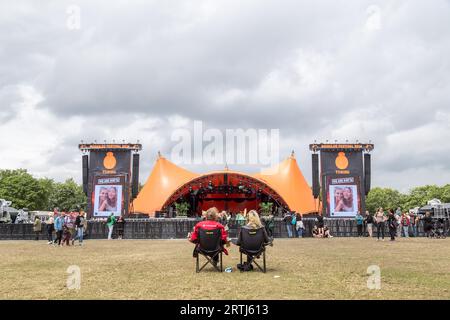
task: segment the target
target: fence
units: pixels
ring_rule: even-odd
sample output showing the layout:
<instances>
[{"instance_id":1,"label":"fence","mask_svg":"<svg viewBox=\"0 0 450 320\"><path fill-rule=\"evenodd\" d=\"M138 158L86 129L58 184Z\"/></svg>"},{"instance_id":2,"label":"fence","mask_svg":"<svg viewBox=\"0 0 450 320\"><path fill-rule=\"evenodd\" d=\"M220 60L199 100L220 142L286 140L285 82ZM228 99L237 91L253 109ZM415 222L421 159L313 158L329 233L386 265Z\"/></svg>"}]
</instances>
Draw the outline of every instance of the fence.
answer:
<instances>
[{"instance_id":1,"label":"fence","mask_svg":"<svg viewBox=\"0 0 450 320\"><path fill-rule=\"evenodd\" d=\"M149 219L130 219L126 220L124 231L124 239L181 239L186 238L188 233L191 232L194 226L199 220L186 218L174 218L170 219L160 218L153 218ZM0 240L30 240L35 239L35 235L32 224L0 224ZM355 219L325 219L325 223L329 228L332 235L338 237L353 237L357 236L357 229ZM104 222L94 221L89 221L87 231L87 239L107 239L108 229ZM288 233L286 225L280 218L275 218L274 231L273 236L276 238L284 238L288 237ZM303 218L305 228L304 237L311 237L314 224L314 218ZM239 227L234 219L229 221L228 225L229 229L229 237L233 238L238 235ZM418 236L424 236L422 221L420 221L418 228ZM41 239L46 239L46 229L44 223L41 234ZM386 226L385 234L388 236L388 230ZM113 234L117 237L117 229ZM374 234L377 228L374 225Z\"/></svg>"}]
</instances>

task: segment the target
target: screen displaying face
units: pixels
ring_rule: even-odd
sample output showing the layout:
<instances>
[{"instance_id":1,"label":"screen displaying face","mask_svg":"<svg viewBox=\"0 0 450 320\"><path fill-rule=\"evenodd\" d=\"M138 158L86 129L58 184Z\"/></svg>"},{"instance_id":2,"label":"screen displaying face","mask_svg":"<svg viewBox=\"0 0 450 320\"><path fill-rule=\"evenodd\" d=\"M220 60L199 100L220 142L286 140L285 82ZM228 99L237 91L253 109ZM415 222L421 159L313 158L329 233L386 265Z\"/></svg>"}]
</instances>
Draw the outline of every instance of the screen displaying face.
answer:
<instances>
[{"instance_id":1,"label":"screen displaying face","mask_svg":"<svg viewBox=\"0 0 450 320\"><path fill-rule=\"evenodd\" d=\"M117 216L121 215L122 207L122 185L96 185L95 187L94 202L94 216L101 217L108 216L112 213Z\"/></svg>"},{"instance_id":2,"label":"screen displaying face","mask_svg":"<svg viewBox=\"0 0 450 320\"><path fill-rule=\"evenodd\" d=\"M330 216L345 216L347 217L356 215L358 211L358 194L356 185L329 185L330 205Z\"/></svg>"}]
</instances>

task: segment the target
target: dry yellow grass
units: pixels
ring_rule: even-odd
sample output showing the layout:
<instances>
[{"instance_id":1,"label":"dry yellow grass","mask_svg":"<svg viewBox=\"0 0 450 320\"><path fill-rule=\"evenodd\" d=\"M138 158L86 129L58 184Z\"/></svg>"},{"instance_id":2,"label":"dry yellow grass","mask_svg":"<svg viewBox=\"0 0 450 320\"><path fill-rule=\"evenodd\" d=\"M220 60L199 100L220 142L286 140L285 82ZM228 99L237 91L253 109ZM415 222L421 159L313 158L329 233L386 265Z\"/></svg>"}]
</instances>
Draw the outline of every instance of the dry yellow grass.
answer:
<instances>
[{"instance_id":1,"label":"dry yellow grass","mask_svg":"<svg viewBox=\"0 0 450 320\"><path fill-rule=\"evenodd\" d=\"M87 240L84 247L52 247L41 241L0 241L0 299L450 299L450 240L411 239L394 242L378 242L373 239L334 238L330 239L276 239L274 247L268 247L268 271L265 275L257 271L241 273L235 269L239 258L237 247L232 245L229 256L224 256L224 266L233 266L233 272L219 274L208 267L205 272L195 274L195 261L192 257L192 245L186 241L176 240ZM67 269L71 264L81 267L82 278L80 290L68 290L66 286ZM366 270L369 265L380 265L382 275L381 290L369 290L366 285L368 277Z\"/></svg>"}]
</instances>

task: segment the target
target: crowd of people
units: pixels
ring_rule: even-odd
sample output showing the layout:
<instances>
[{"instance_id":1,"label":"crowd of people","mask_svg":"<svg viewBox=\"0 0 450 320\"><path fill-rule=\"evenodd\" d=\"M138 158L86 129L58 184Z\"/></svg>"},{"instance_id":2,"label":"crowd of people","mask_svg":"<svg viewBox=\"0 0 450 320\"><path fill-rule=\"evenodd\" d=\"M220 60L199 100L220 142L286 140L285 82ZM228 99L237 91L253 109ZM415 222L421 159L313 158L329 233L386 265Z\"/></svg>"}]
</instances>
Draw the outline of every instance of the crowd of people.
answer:
<instances>
[{"instance_id":1,"label":"crowd of people","mask_svg":"<svg viewBox=\"0 0 450 320\"><path fill-rule=\"evenodd\" d=\"M433 236L434 229L434 224L430 212L427 212L423 217L413 212L402 211L399 207L394 212L394 209L390 209L386 211L382 208L379 208L373 215L366 211L365 217L358 217L358 220L362 220L367 227L369 237L373 237L373 226L375 225L377 232L377 240L384 240L386 226L388 227L390 240L394 242L396 238L402 237L406 238L418 236L420 220L423 220L423 229L427 237ZM358 231L358 235L362 236L363 234Z\"/></svg>"},{"instance_id":2,"label":"crowd of people","mask_svg":"<svg viewBox=\"0 0 450 320\"><path fill-rule=\"evenodd\" d=\"M87 227L87 220L83 211L77 212L59 212L58 209L54 209L53 213L49 213L49 218L45 221L45 225L48 243L49 245L60 246L67 245L65 246L74 245L75 241L78 240L80 246L83 245L83 241ZM35 239L39 241L39 236L42 231L43 224L40 218L36 215L33 225L33 230L35 233Z\"/></svg>"},{"instance_id":3,"label":"crowd of people","mask_svg":"<svg viewBox=\"0 0 450 320\"><path fill-rule=\"evenodd\" d=\"M66 245L67 246L74 245L77 240L79 245L83 246L83 241L86 236L88 222L84 211L74 212L60 212L56 207L53 212L49 214L49 217L43 222L39 216L35 216L33 224L33 231L35 235L35 240L39 240L42 231L45 231L49 245L60 246ZM112 214L104 221L108 229L108 240L111 240L113 235L113 231L116 230L118 239L123 239L124 231L125 219L121 216L117 218Z\"/></svg>"},{"instance_id":4,"label":"crowd of people","mask_svg":"<svg viewBox=\"0 0 450 320\"><path fill-rule=\"evenodd\" d=\"M391 241L401 237L407 238L412 237L417 237L419 232L419 224L422 219L423 230L427 237L439 236L439 232L446 233L442 231L444 224L439 228L439 220L437 226L429 212L421 216L413 212L403 211L399 208L386 210L378 208L374 214L368 211L363 215L359 213L355 216L356 236L361 237L374 237L378 240L384 241L386 228ZM56 208L43 223L37 215L34 220L33 229L37 241L44 228L47 234L48 244L59 245L73 245L77 239L81 246L87 230L87 220L84 212L60 212ZM230 227L236 229L238 235L240 229L248 224L249 216L253 214L255 210L249 211L246 210L231 214L225 211L217 212L215 219L223 226L225 231L229 231ZM306 228L302 215L294 212L286 212L282 218L289 238L297 237L302 238L306 233ZM108 240L112 240L115 229L118 239L124 239L125 220L122 216L116 217L113 213L106 219L102 219L108 229ZM314 238L332 238L329 227L325 223L324 217L320 213L315 219L314 224L309 226L308 230ZM275 216L271 214L258 216L258 221L265 230L269 238L273 238L275 225Z\"/></svg>"}]
</instances>

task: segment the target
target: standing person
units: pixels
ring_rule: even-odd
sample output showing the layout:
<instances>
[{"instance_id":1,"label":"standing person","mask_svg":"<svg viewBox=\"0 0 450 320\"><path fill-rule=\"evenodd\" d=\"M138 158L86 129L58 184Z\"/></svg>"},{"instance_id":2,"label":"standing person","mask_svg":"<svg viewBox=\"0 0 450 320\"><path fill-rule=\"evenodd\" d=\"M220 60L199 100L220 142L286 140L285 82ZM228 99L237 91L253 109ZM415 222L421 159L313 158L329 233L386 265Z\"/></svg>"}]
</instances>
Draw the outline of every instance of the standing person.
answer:
<instances>
[{"instance_id":1,"label":"standing person","mask_svg":"<svg viewBox=\"0 0 450 320\"><path fill-rule=\"evenodd\" d=\"M402 227L403 231L403 236L407 238L409 237L409 232L410 218L406 212L403 212L401 222Z\"/></svg>"},{"instance_id":2,"label":"standing person","mask_svg":"<svg viewBox=\"0 0 450 320\"><path fill-rule=\"evenodd\" d=\"M361 215L359 211L358 211L355 217L356 224L357 226L357 233L358 237L362 237L363 235L363 227L364 219L362 215Z\"/></svg>"},{"instance_id":3,"label":"standing person","mask_svg":"<svg viewBox=\"0 0 450 320\"><path fill-rule=\"evenodd\" d=\"M67 227L69 231L71 239L74 239L76 235L75 228L75 220L72 214L72 212L68 212L64 220L64 223Z\"/></svg>"},{"instance_id":4,"label":"standing person","mask_svg":"<svg viewBox=\"0 0 450 320\"><path fill-rule=\"evenodd\" d=\"M84 212L82 211L81 210L79 214L76 218L75 221L76 235L72 240L72 245L74 245L75 240L78 239L80 247L83 243L84 231L85 227L85 223Z\"/></svg>"},{"instance_id":5,"label":"standing person","mask_svg":"<svg viewBox=\"0 0 450 320\"><path fill-rule=\"evenodd\" d=\"M114 215L114 213L111 213L107 220L107 225L109 230L108 235L108 240L111 240L112 238L112 234L114 226L115 222L116 224L116 219Z\"/></svg>"},{"instance_id":6,"label":"standing person","mask_svg":"<svg viewBox=\"0 0 450 320\"><path fill-rule=\"evenodd\" d=\"M56 246L56 244L60 246L61 244L62 237L63 233L64 217L64 213L61 214L57 213L57 215L54 221L54 226L56 233L56 238L54 243Z\"/></svg>"},{"instance_id":7,"label":"standing person","mask_svg":"<svg viewBox=\"0 0 450 320\"><path fill-rule=\"evenodd\" d=\"M62 245L66 244L66 246L68 246L70 245L71 235L69 227L65 224L63 226L63 234Z\"/></svg>"},{"instance_id":8,"label":"standing person","mask_svg":"<svg viewBox=\"0 0 450 320\"><path fill-rule=\"evenodd\" d=\"M267 233L270 238L273 238L274 224L274 216L271 212L267 218L265 225Z\"/></svg>"},{"instance_id":9,"label":"standing person","mask_svg":"<svg viewBox=\"0 0 450 320\"><path fill-rule=\"evenodd\" d=\"M33 230L35 234L35 240L38 241L39 239L39 234L41 233L42 227L41 221L37 215L35 218L35 220L33 226Z\"/></svg>"},{"instance_id":10,"label":"standing person","mask_svg":"<svg viewBox=\"0 0 450 320\"><path fill-rule=\"evenodd\" d=\"M375 215L375 219L377 227L377 241L381 240L380 239L380 232L382 236L382 241L384 241L385 227L385 215L383 209L384 208L379 208Z\"/></svg>"},{"instance_id":11,"label":"standing person","mask_svg":"<svg viewBox=\"0 0 450 320\"><path fill-rule=\"evenodd\" d=\"M301 238L303 237L304 229L304 224L302 220L302 216L299 214L297 218L296 226L297 234L298 237Z\"/></svg>"},{"instance_id":12,"label":"standing person","mask_svg":"<svg viewBox=\"0 0 450 320\"><path fill-rule=\"evenodd\" d=\"M394 210L389 210L388 221L388 226L391 239L389 240L394 241L395 241L396 232L397 228L397 220L393 211Z\"/></svg>"},{"instance_id":13,"label":"standing person","mask_svg":"<svg viewBox=\"0 0 450 320\"><path fill-rule=\"evenodd\" d=\"M426 234L428 239L431 235L431 234L433 227L433 221L430 212L426 212L424 219L423 217L424 223L424 231Z\"/></svg>"},{"instance_id":14,"label":"standing person","mask_svg":"<svg viewBox=\"0 0 450 320\"><path fill-rule=\"evenodd\" d=\"M396 233L397 237L401 237L402 229L402 214L400 210L400 214L396 214L399 212L398 209L397 210L394 216L396 219L396 227L397 225Z\"/></svg>"},{"instance_id":15,"label":"standing person","mask_svg":"<svg viewBox=\"0 0 450 320\"><path fill-rule=\"evenodd\" d=\"M365 223L366 223L368 235L371 239L373 235L373 226L374 220L373 216L368 212L370 211L366 211Z\"/></svg>"},{"instance_id":16,"label":"standing person","mask_svg":"<svg viewBox=\"0 0 450 320\"><path fill-rule=\"evenodd\" d=\"M116 222L116 227L118 234L118 239L123 239L124 229L125 220L124 219L121 215Z\"/></svg>"},{"instance_id":17,"label":"standing person","mask_svg":"<svg viewBox=\"0 0 450 320\"><path fill-rule=\"evenodd\" d=\"M50 213L49 215L50 215L49 219L46 222L47 235L48 239L48 245L53 244L53 233L55 229L54 228L54 219L53 214Z\"/></svg>"},{"instance_id":18,"label":"standing person","mask_svg":"<svg viewBox=\"0 0 450 320\"><path fill-rule=\"evenodd\" d=\"M417 237L416 230L416 214L415 216L414 212L410 211L409 214L410 219L411 233L413 237Z\"/></svg>"},{"instance_id":19,"label":"standing person","mask_svg":"<svg viewBox=\"0 0 450 320\"><path fill-rule=\"evenodd\" d=\"M284 218L283 216L283 221L284 221L286 225L286 229L288 234L288 238L291 238L293 236L292 231L292 216L290 212L286 212Z\"/></svg>"},{"instance_id":20,"label":"standing person","mask_svg":"<svg viewBox=\"0 0 450 320\"><path fill-rule=\"evenodd\" d=\"M420 218L418 214L416 212L414 220L414 237L418 237L418 233L419 225Z\"/></svg>"}]
</instances>

